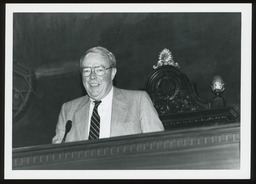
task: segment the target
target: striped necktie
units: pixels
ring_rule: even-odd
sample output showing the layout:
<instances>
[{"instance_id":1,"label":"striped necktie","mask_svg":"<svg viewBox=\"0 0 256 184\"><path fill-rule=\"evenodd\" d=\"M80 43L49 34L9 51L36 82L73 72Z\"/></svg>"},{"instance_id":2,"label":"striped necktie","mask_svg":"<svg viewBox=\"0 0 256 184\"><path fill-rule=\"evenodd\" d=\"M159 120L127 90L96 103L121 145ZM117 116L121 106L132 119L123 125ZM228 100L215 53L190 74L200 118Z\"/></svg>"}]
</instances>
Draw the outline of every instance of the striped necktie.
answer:
<instances>
[{"instance_id":1,"label":"striped necktie","mask_svg":"<svg viewBox=\"0 0 256 184\"><path fill-rule=\"evenodd\" d=\"M95 139L99 139L100 125L100 117L98 113L98 106L100 105L101 101L94 101L95 105L93 110L91 118L91 122L89 136L89 140Z\"/></svg>"}]
</instances>

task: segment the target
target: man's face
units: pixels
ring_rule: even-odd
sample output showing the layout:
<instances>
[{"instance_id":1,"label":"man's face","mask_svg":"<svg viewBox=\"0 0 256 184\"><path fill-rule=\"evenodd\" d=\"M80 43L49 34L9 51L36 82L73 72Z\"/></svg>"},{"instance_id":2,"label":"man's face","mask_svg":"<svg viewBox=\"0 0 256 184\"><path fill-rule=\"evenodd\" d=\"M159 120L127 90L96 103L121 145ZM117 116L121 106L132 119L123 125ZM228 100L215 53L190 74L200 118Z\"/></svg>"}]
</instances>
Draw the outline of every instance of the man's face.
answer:
<instances>
[{"instance_id":1,"label":"man's face","mask_svg":"<svg viewBox=\"0 0 256 184\"><path fill-rule=\"evenodd\" d=\"M116 72L116 68L107 69L105 74L101 76L97 76L94 71L94 69L92 69L91 75L87 76L83 76L82 74L82 78L83 84L86 90L88 95L93 99L96 100L100 100L106 96L110 91L113 85L113 80L115 76ZM110 68L110 63L108 60L108 58L96 53L90 53L82 60L81 65L81 67L88 67L103 66L106 68Z\"/></svg>"}]
</instances>

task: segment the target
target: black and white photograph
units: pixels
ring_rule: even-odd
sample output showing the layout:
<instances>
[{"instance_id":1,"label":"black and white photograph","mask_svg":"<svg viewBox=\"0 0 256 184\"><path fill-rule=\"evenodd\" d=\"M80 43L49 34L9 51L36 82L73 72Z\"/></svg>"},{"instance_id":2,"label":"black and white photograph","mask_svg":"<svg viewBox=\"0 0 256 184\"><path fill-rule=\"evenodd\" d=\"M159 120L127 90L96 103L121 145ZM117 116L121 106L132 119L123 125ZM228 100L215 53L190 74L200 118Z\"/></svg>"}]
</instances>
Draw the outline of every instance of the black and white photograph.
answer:
<instances>
[{"instance_id":1,"label":"black and white photograph","mask_svg":"<svg viewBox=\"0 0 256 184\"><path fill-rule=\"evenodd\" d=\"M148 4L144 3L132 4L88 4L6 4L5 96L5 178L10 179L211 179L250 179L251 103L251 35L252 5L248 3L226 4Z\"/></svg>"}]
</instances>

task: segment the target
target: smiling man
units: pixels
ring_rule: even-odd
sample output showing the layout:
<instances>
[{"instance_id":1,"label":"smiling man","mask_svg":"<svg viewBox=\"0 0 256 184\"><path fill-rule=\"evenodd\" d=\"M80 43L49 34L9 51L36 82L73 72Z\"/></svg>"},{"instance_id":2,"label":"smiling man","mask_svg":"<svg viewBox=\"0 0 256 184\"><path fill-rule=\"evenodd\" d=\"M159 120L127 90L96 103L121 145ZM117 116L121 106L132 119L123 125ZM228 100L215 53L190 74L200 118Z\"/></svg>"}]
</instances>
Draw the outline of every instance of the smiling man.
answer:
<instances>
[{"instance_id":1,"label":"smiling man","mask_svg":"<svg viewBox=\"0 0 256 184\"><path fill-rule=\"evenodd\" d=\"M95 47L86 51L80 60L80 65L83 85L87 92L87 95L70 101L63 104L61 110L56 128L56 134L53 139L52 143L70 142L75 141L96 139L135 134L151 132L163 131L164 128L161 122L149 96L145 91L119 89L113 86L113 80L117 72L115 56L105 48L101 47Z\"/></svg>"}]
</instances>

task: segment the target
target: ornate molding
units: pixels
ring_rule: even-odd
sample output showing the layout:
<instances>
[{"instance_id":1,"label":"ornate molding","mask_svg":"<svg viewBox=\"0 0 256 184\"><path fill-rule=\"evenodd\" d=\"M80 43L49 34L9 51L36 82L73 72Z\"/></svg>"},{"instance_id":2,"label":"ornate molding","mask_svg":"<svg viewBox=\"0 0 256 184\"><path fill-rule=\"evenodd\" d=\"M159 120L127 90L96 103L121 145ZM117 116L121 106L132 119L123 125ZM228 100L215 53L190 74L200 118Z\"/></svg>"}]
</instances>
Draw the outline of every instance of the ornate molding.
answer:
<instances>
[{"instance_id":1,"label":"ornate molding","mask_svg":"<svg viewBox=\"0 0 256 184\"><path fill-rule=\"evenodd\" d=\"M173 60L173 57L171 51L168 49L166 48L164 49L160 52L158 60L157 65L153 65L153 68L156 69L161 66L164 65L171 65L177 68L180 68L179 64Z\"/></svg>"},{"instance_id":2,"label":"ornate molding","mask_svg":"<svg viewBox=\"0 0 256 184\"><path fill-rule=\"evenodd\" d=\"M13 169L23 169L49 165L50 170L50 165L67 162L77 161L81 160L81 161L100 158L107 159L111 157L124 157L130 155L159 153L168 151L169 152L174 152L198 148L209 148L216 145L225 144L230 144L239 143L240 139L239 129L236 128L226 129L226 131L217 129L213 130L204 128L195 130L175 132L170 131L166 132L156 133L150 134L129 136L112 138L107 140L97 140L95 143L88 141L73 143L67 143L60 145L50 145L46 148L35 147L24 149L14 149L13 156Z\"/></svg>"},{"instance_id":3,"label":"ornate molding","mask_svg":"<svg viewBox=\"0 0 256 184\"><path fill-rule=\"evenodd\" d=\"M209 108L209 103L202 100L196 95L194 87L192 83L188 80L187 76L173 66L162 66L153 72L148 79L146 88L152 100L154 105L160 116L164 116L170 114L188 112L199 111L204 110Z\"/></svg>"}]
</instances>

